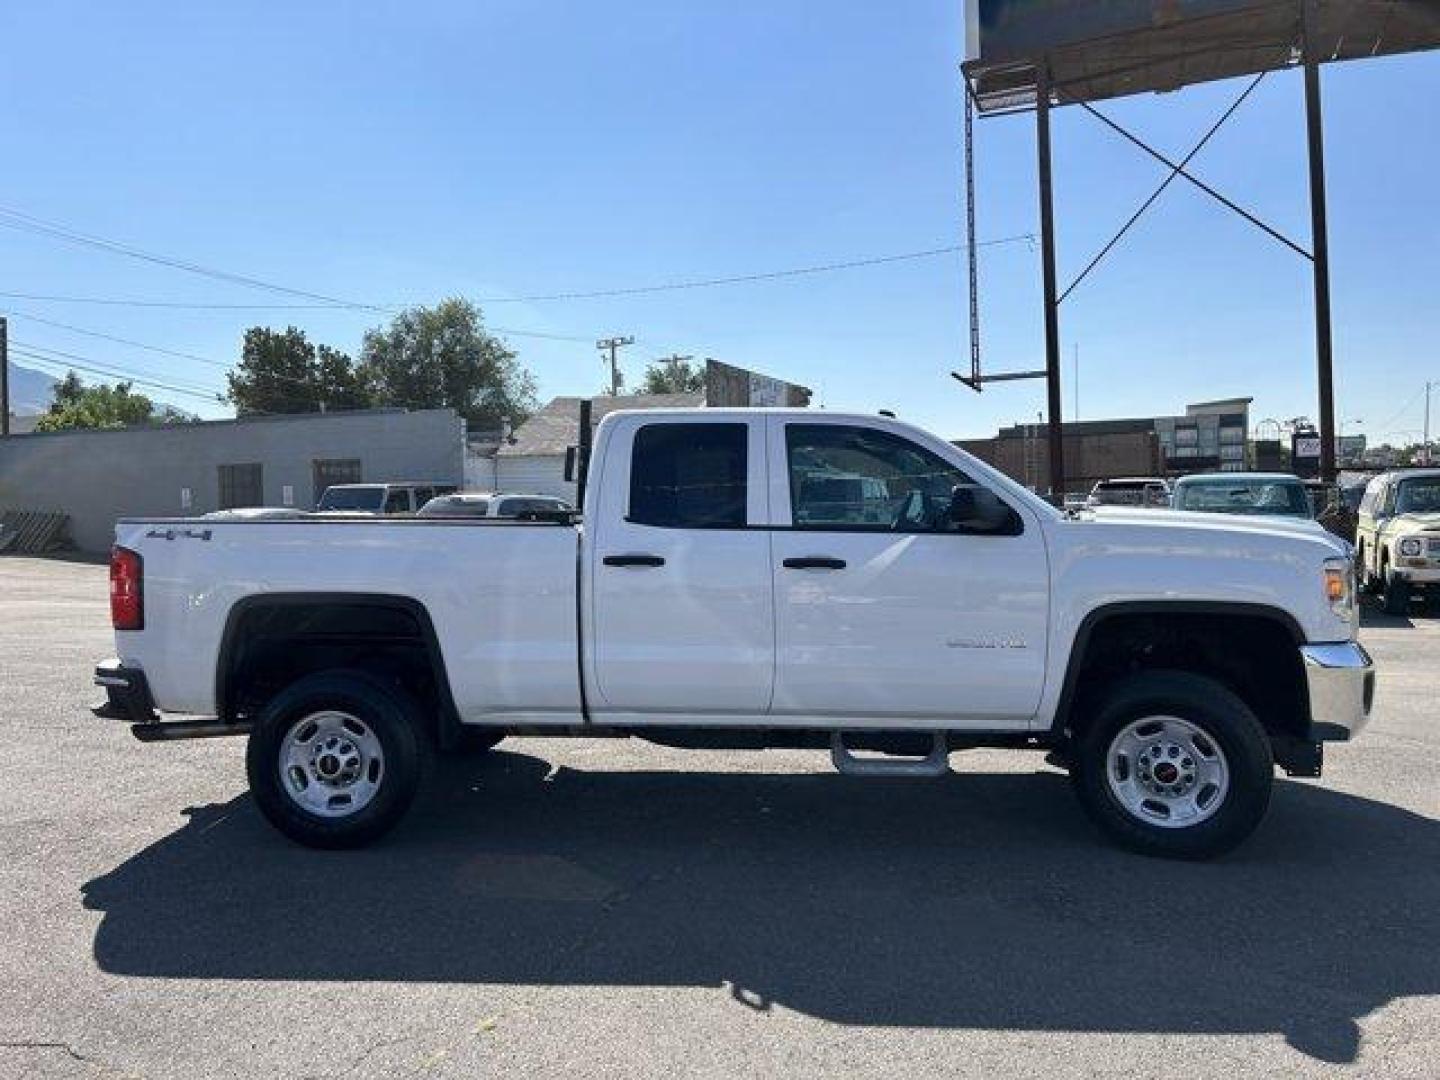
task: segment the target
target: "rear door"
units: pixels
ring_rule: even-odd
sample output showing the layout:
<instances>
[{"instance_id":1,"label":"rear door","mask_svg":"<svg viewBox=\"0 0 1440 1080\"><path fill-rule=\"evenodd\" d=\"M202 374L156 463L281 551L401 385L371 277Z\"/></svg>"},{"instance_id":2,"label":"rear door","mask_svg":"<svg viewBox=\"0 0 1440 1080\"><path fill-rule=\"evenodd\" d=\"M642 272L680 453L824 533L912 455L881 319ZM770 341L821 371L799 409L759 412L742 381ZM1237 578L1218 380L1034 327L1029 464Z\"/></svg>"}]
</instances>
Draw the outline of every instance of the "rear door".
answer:
<instances>
[{"instance_id":1,"label":"rear door","mask_svg":"<svg viewBox=\"0 0 1440 1080\"><path fill-rule=\"evenodd\" d=\"M771 503L777 663L771 723L837 720L913 723L924 727L1025 729L1038 706L1046 670L1049 571L1039 522L1022 503L1003 532L971 533L950 518L954 488L975 484L937 442L923 444L917 434L820 416L770 418Z\"/></svg>"},{"instance_id":2,"label":"rear door","mask_svg":"<svg viewBox=\"0 0 1440 1080\"><path fill-rule=\"evenodd\" d=\"M632 714L631 722L726 721L763 715L769 707L774 675L774 616L770 564L763 419L719 413L713 418L625 416L614 421L590 480L598 495L587 553L590 563L588 662L598 697L590 702L593 713Z\"/></svg>"}]
</instances>

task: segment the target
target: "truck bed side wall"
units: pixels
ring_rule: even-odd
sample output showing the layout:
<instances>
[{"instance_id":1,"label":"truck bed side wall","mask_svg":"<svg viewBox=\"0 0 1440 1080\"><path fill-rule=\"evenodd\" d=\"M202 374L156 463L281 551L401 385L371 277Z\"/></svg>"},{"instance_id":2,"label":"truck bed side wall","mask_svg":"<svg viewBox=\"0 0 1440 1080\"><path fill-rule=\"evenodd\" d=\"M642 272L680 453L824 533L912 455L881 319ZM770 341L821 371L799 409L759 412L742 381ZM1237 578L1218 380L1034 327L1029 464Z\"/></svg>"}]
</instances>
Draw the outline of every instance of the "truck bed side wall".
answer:
<instances>
[{"instance_id":1,"label":"truck bed side wall","mask_svg":"<svg viewBox=\"0 0 1440 1080\"><path fill-rule=\"evenodd\" d=\"M158 706L164 711L201 714L215 713L216 671L222 637L232 607L242 598L285 593L356 593L409 597L422 604L432 621L461 720L575 723L580 714L576 656L575 582L576 530L559 526L411 521L367 522L121 523L117 542L143 554L146 630L116 634L122 659L145 670Z\"/></svg>"}]
</instances>

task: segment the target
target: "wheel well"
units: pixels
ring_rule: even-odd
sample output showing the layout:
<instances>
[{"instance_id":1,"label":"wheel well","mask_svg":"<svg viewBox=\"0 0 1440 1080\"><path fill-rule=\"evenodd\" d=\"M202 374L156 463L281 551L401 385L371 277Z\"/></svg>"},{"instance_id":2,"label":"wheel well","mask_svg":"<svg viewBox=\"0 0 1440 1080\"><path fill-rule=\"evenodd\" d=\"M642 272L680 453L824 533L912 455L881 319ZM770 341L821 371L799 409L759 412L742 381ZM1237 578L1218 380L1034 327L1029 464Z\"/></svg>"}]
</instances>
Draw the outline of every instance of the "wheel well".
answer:
<instances>
[{"instance_id":1,"label":"wheel well","mask_svg":"<svg viewBox=\"0 0 1440 1080\"><path fill-rule=\"evenodd\" d=\"M422 713L434 723L433 733L445 738L458 722L433 627L422 605L403 597L340 596L307 595L262 597L239 603L229 616L220 652L217 674L217 712L231 722L255 716L281 690L305 675L334 668L358 668L392 681L420 704Z\"/></svg>"},{"instance_id":2,"label":"wheel well","mask_svg":"<svg viewBox=\"0 0 1440 1080\"><path fill-rule=\"evenodd\" d=\"M1121 677L1143 670L1173 669L1213 678L1241 698L1271 736L1303 737L1309 726L1309 699L1296 633L1283 619L1253 613L1191 612L1146 612L1109 615L1087 627L1073 657L1058 723L1075 732L1094 714L1106 689Z\"/></svg>"}]
</instances>

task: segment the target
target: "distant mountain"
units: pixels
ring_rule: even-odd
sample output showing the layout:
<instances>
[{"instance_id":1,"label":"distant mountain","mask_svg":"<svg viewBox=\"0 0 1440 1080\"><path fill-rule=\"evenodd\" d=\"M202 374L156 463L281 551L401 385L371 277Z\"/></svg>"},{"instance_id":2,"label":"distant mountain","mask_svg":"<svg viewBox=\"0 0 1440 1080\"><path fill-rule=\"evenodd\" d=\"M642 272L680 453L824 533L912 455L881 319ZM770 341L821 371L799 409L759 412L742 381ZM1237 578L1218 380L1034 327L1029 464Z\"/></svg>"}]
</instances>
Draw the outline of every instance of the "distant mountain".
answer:
<instances>
[{"instance_id":1,"label":"distant mountain","mask_svg":"<svg viewBox=\"0 0 1440 1080\"><path fill-rule=\"evenodd\" d=\"M12 361L9 368L9 386L11 410L15 414L42 413L49 409L52 399L52 389L58 380L43 372L18 365Z\"/></svg>"}]
</instances>

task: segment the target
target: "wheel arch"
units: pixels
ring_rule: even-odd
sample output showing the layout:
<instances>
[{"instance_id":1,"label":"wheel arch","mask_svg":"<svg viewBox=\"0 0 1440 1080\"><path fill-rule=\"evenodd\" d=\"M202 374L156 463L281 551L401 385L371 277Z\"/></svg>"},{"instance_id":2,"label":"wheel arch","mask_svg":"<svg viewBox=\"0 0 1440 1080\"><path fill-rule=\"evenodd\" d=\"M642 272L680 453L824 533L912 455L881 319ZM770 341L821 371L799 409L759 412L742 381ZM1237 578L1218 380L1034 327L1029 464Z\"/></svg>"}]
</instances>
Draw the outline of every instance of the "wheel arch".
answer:
<instances>
[{"instance_id":1,"label":"wheel arch","mask_svg":"<svg viewBox=\"0 0 1440 1080\"><path fill-rule=\"evenodd\" d=\"M442 748L456 743L462 727L437 633L427 607L418 599L400 594L319 591L297 592L255 594L238 600L228 611L216 662L215 697L217 716L232 721L246 704L239 687L254 656L249 652L266 618L276 618L296 639L305 636L296 626L307 616L333 616L343 611L359 620L350 624L350 632L331 639L332 651L376 653L399 645L391 632L399 625L409 626L403 643L420 657L409 665L417 671L423 667L433 691L434 734ZM301 661L293 674L302 674L333 666L346 666L343 660L308 666ZM276 636L284 641L288 636L283 632Z\"/></svg>"},{"instance_id":2,"label":"wheel arch","mask_svg":"<svg viewBox=\"0 0 1440 1080\"><path fill-rule=\"evenodd\" d=\"M1063 741L1070 733L1077 709L1084 706L1082 679L1093 656L1090 649L1108 632L1122 626L1160 626L1168 629L1183 625L1193 629L1209 623L1222 622L1253 627L1267 627L1273 639L1272 649L1282 640L1288 645L1289 674L1283 699L1297 706L1290 718L1275 716L1272 709L1254 709L1265 728L1273 734L1291 734L1304 731L1309 724L1309 703L1298 649L1306 640L1302 627L1291 613L1271 605L1237 601L1124 601L1098 605L1083 617L1072 640L1064 678L1050 730L1052 738ZM1160 662L1144 666L1169 667L1215 676L1206 664ZM1241 693L1228 679L1219 679L1255 708L1254 695Z\"/></svg>"}]
</instances>

